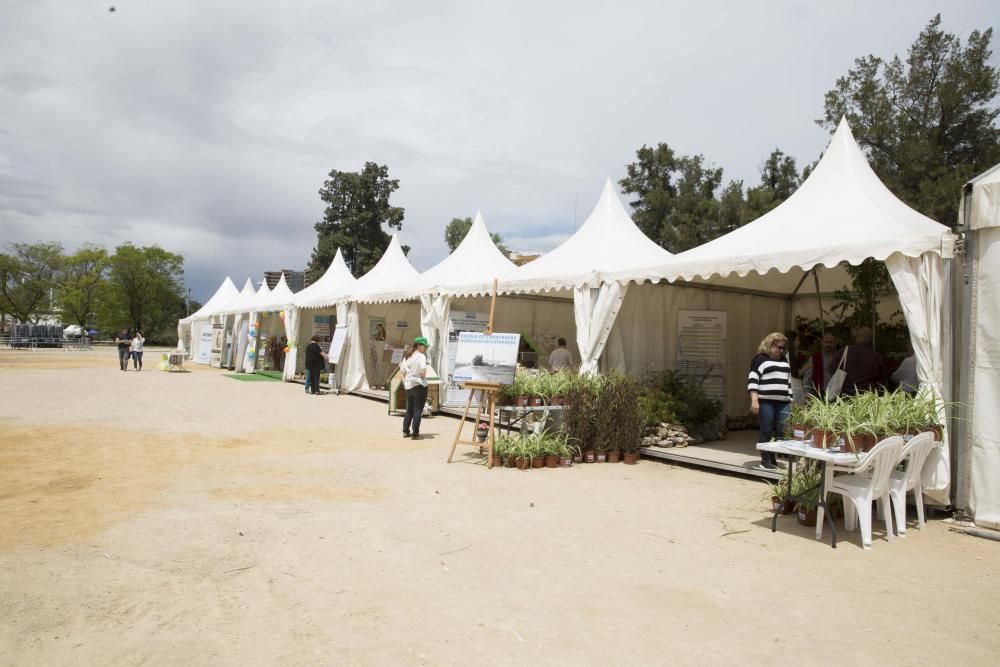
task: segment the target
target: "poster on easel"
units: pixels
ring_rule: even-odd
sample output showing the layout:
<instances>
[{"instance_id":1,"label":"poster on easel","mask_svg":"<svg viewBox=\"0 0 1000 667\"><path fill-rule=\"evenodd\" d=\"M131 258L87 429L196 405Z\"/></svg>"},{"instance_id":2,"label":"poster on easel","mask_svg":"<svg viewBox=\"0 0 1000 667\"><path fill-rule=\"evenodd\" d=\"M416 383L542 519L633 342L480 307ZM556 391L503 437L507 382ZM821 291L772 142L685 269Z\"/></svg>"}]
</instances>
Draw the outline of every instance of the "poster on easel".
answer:
<instances>
[{"instance_id":1,"label":"poster on easel","mask_svg":"<svg viewBox=\"0 0 1000 667\"><path fill-rule=\"evenodd\" d=\"M515 333L462 332L459 336L453 380L459 383L471 382L508 385L513 383L517 364L517 357L521 336Z\"/></svg>"},{"instance_id":2,"label":"poster on easel","mask_svg":"<svg viewBox=\"0 0 1000 667\"><path fill-rule=\"evenodd\" d=\"M676 370L693 382L699 383L707 395L725 405L725 363L727 347L727 313L723 311L694 311L680 310L678 314L678 348L676 364Z\"/></svg>"},{"instance_id":3,"label":"poster on easel","mask_svg":"<svg viewBox=\"0 0 1000 667\"><path fill-rule=\"evenodd\" d=\"M489 313L467 312L452 312L449 318L446 377L444 379L444 405L452 407L460 407L465 405L470 392L453 379L459 337L462 332L486 332L489 320Z\"/></svg>"}]
</instances>

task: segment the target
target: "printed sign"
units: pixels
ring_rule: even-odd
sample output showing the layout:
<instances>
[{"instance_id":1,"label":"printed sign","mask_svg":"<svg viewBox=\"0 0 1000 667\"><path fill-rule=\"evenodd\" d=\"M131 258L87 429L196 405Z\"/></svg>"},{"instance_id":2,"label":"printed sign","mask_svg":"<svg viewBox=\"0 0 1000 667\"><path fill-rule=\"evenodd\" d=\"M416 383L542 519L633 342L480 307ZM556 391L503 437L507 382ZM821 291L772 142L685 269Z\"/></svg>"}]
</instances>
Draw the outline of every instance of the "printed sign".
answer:
<instances>
[{"instance_id":1,"label":"printed sign","mask_svg":"<svg viewBox=\"0 0 1000 667\"><path fill-rule=\"evenodd\" d=\"M400 329L404 329L408 328L408 321L404 320L400 320L396 321L396 328Z\"/></svg>"},{"instance_id":2,"label":"printed sign","mask_svg":"<svg viewBox=\"0 0 1000 667\"><path fill-rule=\"evenodd\" d=\"M678 312L678 349L676 370L701 385L707 395L725 404L725 369L727 326L727 313L723 311L691 311L683 310Z\"/></svg>"},{"instance_id":3,"label":"printed sign","mask_svg":"<svg viewBox=\"0 0 1000 667\"><path fill-rule=\"evenodd\" d=\"M459 336L463 331L484 332L487 326L489 318L488 313L466 312L452 313L449 318L449 331L448 336L445 393L444 404L450 406L464 406L469 397L470 391L463 388L453 377ZM473 405L478 404L474 400Z\"/></svg>"},{"instance_id":4,"label":"printed sign","mask_svg":"<svg viewBox=\"0 0 1000 667\"><path fill-rule=\"evenodd\" d=\"M513 383L517 362L517 355L520 343L520 334L502 333L489 334L465 331L459 334L453 378L454 382L481 382L507 385Z\"/></svg>"},{"instance_id":5,"label":"printed sign","mask_svg":"<svg viewBox=\"0 0 1000 667\"><path fill-rule=\"evenodd\" d=\"M213 330L208 327L203 327L200 332L200 335L195 362L199 364L209 364L212 350L213 336Z\"/></svg>"},{"instance_id":6,"label":"printed sign","mask_svg":"<svg viewBox=\"0 0 1000 667\"><path fill-rule=\"evenodd\" d=\"M341 357L345 343L347 334L347 325L338 325L335 329L329 349L329 363L334 364L338 363Z\"/></svg>"}]
</instances>

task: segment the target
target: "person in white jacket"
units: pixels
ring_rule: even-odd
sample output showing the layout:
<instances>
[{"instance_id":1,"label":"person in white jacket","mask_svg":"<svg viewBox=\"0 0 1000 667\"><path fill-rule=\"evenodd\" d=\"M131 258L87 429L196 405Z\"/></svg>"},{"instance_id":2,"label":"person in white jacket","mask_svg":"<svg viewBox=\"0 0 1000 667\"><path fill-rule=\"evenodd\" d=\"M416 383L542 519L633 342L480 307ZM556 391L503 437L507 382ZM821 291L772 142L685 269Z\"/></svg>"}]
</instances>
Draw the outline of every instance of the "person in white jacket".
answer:
<instances>
[{"instance_id":1,"label":"person in white jacket","mask_svg":"<svg viewBox=\"0 0 1000 667\"><path fill-rule=\"evenodd\" d=\"M426 350L429 342L423 336L419 336L414 339L414 343L406 352L400 366L404 374L403 382L406 393L406 412L403 424L403 434L404 438L420 439L420 425L423 411L427 396L427 369Z\"/></svg>"},{"instance_id":2,"label":"person in white jacket","mask_svg":"<svg viewBox=\"0 0 1000 667\"><path fill-rule=\"evenodd\" d=\"M143 348L144 338L139 330L137 330L131 341L130 348L134 369L141 372L142 366Z\"/></svg>"}]
</instances>

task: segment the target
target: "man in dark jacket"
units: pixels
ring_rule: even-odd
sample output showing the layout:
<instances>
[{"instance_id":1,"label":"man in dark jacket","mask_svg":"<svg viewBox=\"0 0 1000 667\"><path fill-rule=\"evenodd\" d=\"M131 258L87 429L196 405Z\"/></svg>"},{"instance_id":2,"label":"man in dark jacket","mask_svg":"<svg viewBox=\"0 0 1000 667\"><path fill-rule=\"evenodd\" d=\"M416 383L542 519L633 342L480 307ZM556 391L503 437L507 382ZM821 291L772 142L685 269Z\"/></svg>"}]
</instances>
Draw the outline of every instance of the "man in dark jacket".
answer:
<instances>
[{"instance_id":1,"label":"man in dark jacket","mask_svg":"<svg viewBox=\"0 0 1000 667\"><path fill-rule=\"evenodd\" d=\"M127 371L128 362L130 355L131 339L128 330L122 330L116 337L115 342L117 346L120 368L123 371Z\"/></svg>"},{"instance_id":2,"label":"man in dark jacket","mask_svg":"<svg viewBox=\"0 0 1000 667\"><path fill-rule=\"evenodd\" d=\"M865 325L858 330L854 344L849 346L844 367L846 375L842 391L843 395L851 395L866 391L871 391L885 384L887 373L887 364L885 358L873 349L873 330Z\"/></svg>"}]
</instances>

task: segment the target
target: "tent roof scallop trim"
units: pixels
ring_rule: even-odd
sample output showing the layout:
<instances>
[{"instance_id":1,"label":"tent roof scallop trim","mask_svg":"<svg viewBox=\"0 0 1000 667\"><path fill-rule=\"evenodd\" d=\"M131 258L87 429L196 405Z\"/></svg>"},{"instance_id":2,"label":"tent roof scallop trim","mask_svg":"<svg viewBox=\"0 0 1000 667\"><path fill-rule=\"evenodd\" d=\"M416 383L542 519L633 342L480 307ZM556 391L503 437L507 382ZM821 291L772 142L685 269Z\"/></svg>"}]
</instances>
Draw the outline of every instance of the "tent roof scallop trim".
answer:
<instances>
[{"instance_id":1,"label":"tent roof scallop trim","mask_svg":"<svg viewBox=\"0 0 1000 667\"><path fill-rule=\"evenodd\" d=\"M352 289L357 280L346 265L341 249L338 248L333 261L320 279L294 295L292 301L294 307L309 309L322 308L335 306L345 291Z\"/></svg>"},{"instance_id":2,"label":"tent roof scallop trim","mask_svg":"<svg viewBox=\"0 0 1000 667\"><path fill-rule=\"evenodd\" d=\"M201 319L205 319L216 314L239 296L239 292L228 275L216 291L205 304L194 313L180 320L181 323L189 323Z\"/></svg>"},{"instance_id":3,"label":"tent roof scallop trim","mask_svg":"<svg viewBox=\"0 0 1000 667\"><path fill-rule=\"evenodd\" d=\"M661 265L620 272L611 277L620 281L667 280L710 280L734 275L744 277L752 272L762 275L774 270L784 274L797 267L807 271L817 266L833 268L845 261L855 266L868 258L883 260L896 252L913 258L929 251L950 257L954 238L947 227L912 209L897 198L877 177L854 138L846 120L842 119L819 163L803 184L783 203L754 221L719 238L675 256Z\"/></svg>"},{"instance_id":4,"label":"tent roof scallop trim","mask_svg":"<svg viewBox=\"0 0 1000 667\"><path fill-rule=\"evenodd\" d=\"M367 303L383 301L377 295L397 289L402 285L414 282L420 274L407 259L399 241L398 236L394 233L387 248L375 266L363 276L357 279L356 283L349 289L345 289L338 299L342 301L351 300Z\"/></svg>"},{"instance_id":5,"label":"tent roof scallop trim","mask_svg":"<svg viewBox=\"0 0 1000 667\"><path fill-rule=\"evenodd\" d=\"M497 247L490 235L481 213L477 212L469 231L455 250L443 260L423 273L412 283L383 293L366 295L364 300L368 302L381 302L411 300L426 294L441 293L459 297L488 295L492 290L492 283L488 288L482 284L482 277L506 274L517 268Z\"/></svg>"},{"instance_id":6,"label":"tent roof scallop trim","mask_svg":"<svg viewBox=\"0 0 1000 667\"><path fill-rule=\"evenodd\" d=\"M616 192L611 180L607 179L597 204L583 225L568 239L558 247L534 261L517 268L500 277L499 293L518 293L560 291L583 286L596 287L609 280L607 276L639 266L648 266L668 262L673 255L652 241L635 225Z\"/></svg>"}]
</instances>

